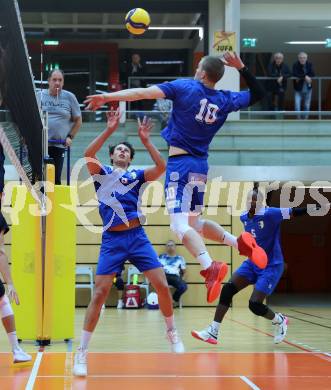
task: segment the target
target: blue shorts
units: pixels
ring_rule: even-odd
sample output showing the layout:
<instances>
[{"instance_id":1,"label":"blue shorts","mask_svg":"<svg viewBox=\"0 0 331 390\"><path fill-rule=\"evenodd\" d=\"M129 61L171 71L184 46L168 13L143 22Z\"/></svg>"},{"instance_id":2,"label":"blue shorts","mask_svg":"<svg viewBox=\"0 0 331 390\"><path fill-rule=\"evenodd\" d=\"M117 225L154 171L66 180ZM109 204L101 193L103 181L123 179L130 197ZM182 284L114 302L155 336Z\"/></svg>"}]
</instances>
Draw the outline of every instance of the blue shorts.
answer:
<instances>
[{"instance_id":1,"label":"blue shorts","mask_svg":"<svg viewBox=\"0 0 331 390\"><path fill-rule=\"evenodd\" d=\"M165 185L166 204L169 214L182 212L187 213L191 211L198 213L202 213L204 193L206 185L208 170L208 163L206 158L201 158L190 155L181 155L177 156L173 156L168 158Z\"/></svg>"},{"instance_id":2,"label":"blue shorts","mask_svg":"<svg viewBox=\"0 0 331 390\"><path fill-rule=\"evenodd\" d=\"M252 261L247 259L241 265L234 273L237 274L247 279L250 283L255 285L255 289L267 295L272 294L280 279L283 273L284 267L284 263L277 264L268 266L264 269L258 268Z\"/></svg>"},{"instance_id":3,"label":"blue shorts","mask_svg":"<svg viewBox=\"0 0 331 390\"><path fill-rule=\"evenodd\" d=\"M128 230L116 232L105 231L102 236L102 243L101 245L96 275L106 275L115 274L122 271L125 261L127 260L135 266L142 272L161 267L163 267L158 260L158 257L143 228L141 226Z\"/></svg>"}]
</instances>

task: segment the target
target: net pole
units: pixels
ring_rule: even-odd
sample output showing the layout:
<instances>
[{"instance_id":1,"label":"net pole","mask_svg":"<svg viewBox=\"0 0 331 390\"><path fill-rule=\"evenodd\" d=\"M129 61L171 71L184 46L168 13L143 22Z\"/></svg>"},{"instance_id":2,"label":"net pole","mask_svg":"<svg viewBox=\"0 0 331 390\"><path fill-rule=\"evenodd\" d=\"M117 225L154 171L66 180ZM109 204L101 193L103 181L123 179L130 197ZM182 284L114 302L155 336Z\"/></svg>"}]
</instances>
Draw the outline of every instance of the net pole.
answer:
<instances>
[{"instance_id":1,"label":"net pole","mask_svg":"<svg viewBox=\"0 0 331 390\"><path fill-rule=\"evenodd\" d=\"M43 56L43 43L41 43L40 50L40 75L41 85L40 102L40 112L42 112L42 106L43 88Z\"/></svg>"}]
</instances>

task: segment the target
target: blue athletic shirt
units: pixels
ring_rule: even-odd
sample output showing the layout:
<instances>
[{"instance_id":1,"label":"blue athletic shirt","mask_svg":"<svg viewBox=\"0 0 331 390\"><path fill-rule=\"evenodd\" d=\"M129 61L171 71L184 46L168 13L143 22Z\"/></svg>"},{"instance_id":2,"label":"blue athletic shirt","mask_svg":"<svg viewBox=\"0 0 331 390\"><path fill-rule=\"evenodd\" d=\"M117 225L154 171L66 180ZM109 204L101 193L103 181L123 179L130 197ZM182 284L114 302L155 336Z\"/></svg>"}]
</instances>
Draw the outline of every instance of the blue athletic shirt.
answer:
<instances>
[{"instance_id":1,"label":"blue athletic shirt","mask_svg":"<svg viewBox=\"0 0 331 390\"><path fill-rule=\"evenodd\" d=\"M179 79L174 81L157 84L157 87L161 89L165 95L165 98L173 101L173 108L171 116L167 126L161 134L169 146L174 146L179 147L191 154L198 157L207 157L209 146L213 138L225 121L229 113L249 106L250 100L250 91L235 92L211 89L205 86L202 82L191 79Z\"/></svg>"},{"instance_id":2,"label":"blue athletic shirt","mask_svg":"<svg viewBox=\"0 0 331 390\"><path fill-rule=\"evenodd\" d=\"M144 174L144 170L130 170L125 171L116 169L115 170L110 166L103 166L98 174L93 175L94 184L99 204L99 213L102 219L105 231L110 228L127 222L141 216L139 208L140 202L138 202L139 198L139 193L141 186L145 181Z\"/></svg>"},{"instance_id":3,"label":"blue athletic shirt","mask_svg":"<svg viewBox=\"0 0 331 390\"><path fill-rule=\"evenodd\" d=\"M289 219L293 209L287 208L282 208L268 207L266 208L262 208L251 218L248 217L248 210L241 214L240 219L244 226L245 231L251 233L255 238L259 246L261 246L265 251L268 257L268 265L274 265L283 263L284 260L280 240L280 228L281 222L285 219Z\"/></svg>"}]
</instances>

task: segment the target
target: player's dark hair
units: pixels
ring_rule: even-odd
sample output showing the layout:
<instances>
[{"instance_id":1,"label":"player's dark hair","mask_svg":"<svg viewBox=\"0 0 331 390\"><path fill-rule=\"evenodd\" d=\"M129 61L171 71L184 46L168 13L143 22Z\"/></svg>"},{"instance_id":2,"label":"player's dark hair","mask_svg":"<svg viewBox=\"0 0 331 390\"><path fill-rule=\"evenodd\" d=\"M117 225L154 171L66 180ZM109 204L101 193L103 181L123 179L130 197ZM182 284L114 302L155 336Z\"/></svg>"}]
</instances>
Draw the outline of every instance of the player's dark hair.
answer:
<instances>
[{"instance_id":1,"label":"player's dark hair","mask_svg":"<svg viewBox=\"0 0 331 390\"><path fill-rule=\"evenodd\" d=\"M133 159L135 154L135 150L134 148L129 142L125 141L124 142L120 142L114 145L109 145L109 155L113 154L115 149L117 146L122 144L128 147L130 151L130 157L132 161ZM111 158L111 164L113 164L113 160Z\"/></svg>"},{"instance_id":2,"label":"player's dark hair","mask_svg":"<svg viewBox=\"0 0 331 390\"><path fill-rule=\"evenodd\" d=\"M209 81L216 83L217 82L223 77L224 71L225 70L224 63L218 57L214 56L207 56L203 58L202 63L202 70L206 72L207 77Z\"/></svg>"},{"instance_id":3,"label":"player's dark hair","mask_svg":"<svg viewBox=\"0 0 331 390\"><path fill-rule=\"evenodd\" d=\"M259 182L254 182L253 187L253 191L258 192L259 188Z\"/></svg>"},{"instance_id":4,"label":"player's dark hair","mask_svg":"<svg viewBox=\"0 0 331 390\"><path fill-rule=\"evenodd\" d=\"M54 72L60 72L62 75L64 79L64 71L61 69L53 69L49 71L48 75L48 79L50 79L52 76Z\"/></svg>"}]
</instances>

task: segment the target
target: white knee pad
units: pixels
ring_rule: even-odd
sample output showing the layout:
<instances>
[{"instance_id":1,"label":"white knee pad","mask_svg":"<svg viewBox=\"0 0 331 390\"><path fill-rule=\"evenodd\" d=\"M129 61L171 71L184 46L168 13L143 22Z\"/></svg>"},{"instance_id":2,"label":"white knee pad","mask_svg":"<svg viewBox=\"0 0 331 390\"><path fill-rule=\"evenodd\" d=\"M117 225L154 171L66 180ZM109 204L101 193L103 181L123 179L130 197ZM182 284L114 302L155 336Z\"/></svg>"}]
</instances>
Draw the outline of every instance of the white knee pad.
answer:
<instances>
[{"instance_id":1,"label":"white knee pad","mask_svg":"<svg viewBox=\"0 0 331 390\"><path fill-rule=\"evenodd\" d=\"M10 302L6 294L1 298L0 299L0 312L1 318L4 318L9 316L14 315Z\"/></svg>"},{"instance_id":2,"label":"white knee pad","mask_svg":"<svg viewBox=\"0 0 331 390\"><path fill-rule=\"evenodd\" d=\"M194 228L194 230L195 230L200 234L202 233L204 224L205 223L205 219L204 221L203 219L198 217L199 218L195 218L191 224L192 228Z\"/></svg>"},{"instance_id":3,"label":"white knee pad","mask_svg":"<svg viewBox=\"0 0 331 390\"><path fill-rule=\"evenodd\" d=\"M170 214L170 222L171 220L170 226L171 230L175 233L180 240L181 242L186 232L192 229L188 222L188 215L186 215L182 213L173 213L175 214Z\"/></svg>"}]
</instances>

